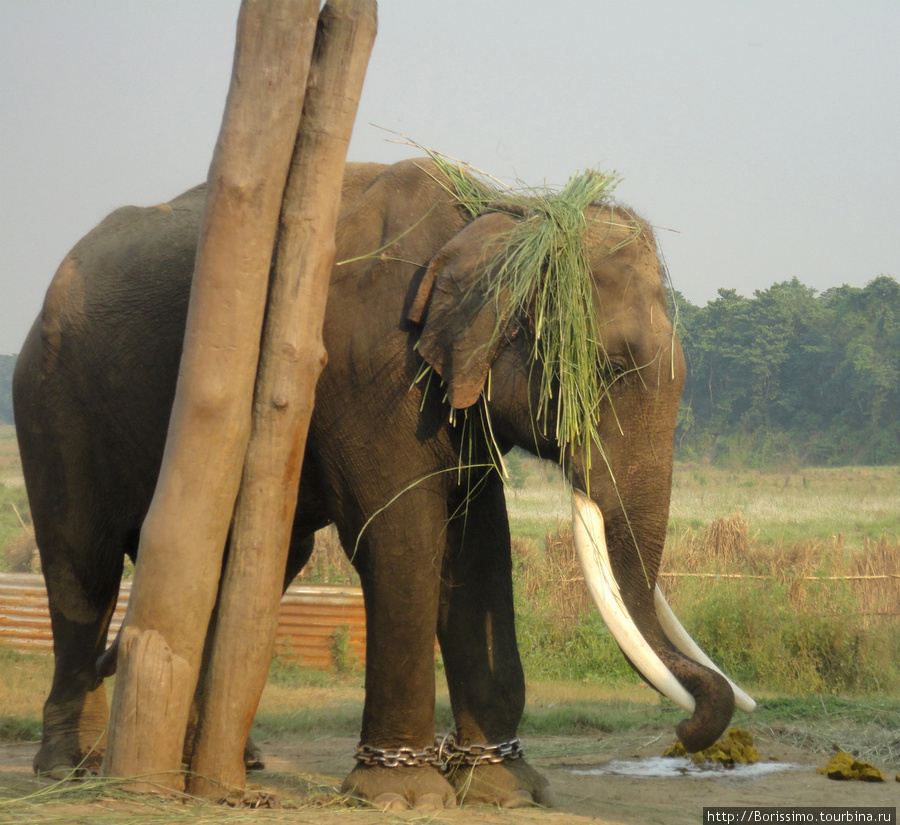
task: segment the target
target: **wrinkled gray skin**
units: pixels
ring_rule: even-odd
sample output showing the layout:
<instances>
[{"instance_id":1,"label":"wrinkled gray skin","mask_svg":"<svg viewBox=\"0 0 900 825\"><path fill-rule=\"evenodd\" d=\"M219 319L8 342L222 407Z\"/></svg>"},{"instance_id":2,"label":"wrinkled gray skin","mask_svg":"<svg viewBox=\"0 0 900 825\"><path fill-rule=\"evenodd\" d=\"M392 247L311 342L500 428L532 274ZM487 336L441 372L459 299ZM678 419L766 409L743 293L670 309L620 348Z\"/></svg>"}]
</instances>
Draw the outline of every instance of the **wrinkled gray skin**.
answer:
<instances>
[{"instance_id":1,"label":"wrinkled gray skin","mask_svg":"<svg viewBox=\"0 0 900 825\"><path fill-rule=\"evenodd\" d=\"M329 361L317 388L286 582L306 564L312 532L334 521L363 583L368 629L365 703L360 742L374 747L419 749L434 741L434 637L440 639L459 742L495 744L514 738L524 705L524 680L515 638L509 532L501 478L484 467L459 473L462 425L450 423L445 396L476 419L478 405L489 403L494 435L503 452L517 445L556 462L560 448L535 427L531 412L537 399L529 319L515 316L502 339L488 348L486 335L496 327L496 306L460 298L487 276L485 252L521 217L495 212L473 218L448 197L430 160L347 165L335 260L330 290L324 335ZM201 186L160 207L119 209L84 238L63 261L17 362L13 398L24 470L49 597L55 644L55 675L44 713L44 737L34 763L36 771L99 761L108 706L95 663L102 652L126 553L133 558L158 471L174 392L204 191ZM654 240L644 225L638 239L610 253L636 224L631 215L591 207L589 243L599 317L612 370L597 380L614 380L599 419L607 461L594 454L590 479L577 459L571 467L572 481L599 503L616 576L629 610L646 639L696 699L697 709L678 729L689 748L711 744L730 721L734 697L722 679L678 653L666 639L651 607L668 514L675 418L684 378L684 359L670 323ZM466 799L508 804L552 801L545 780L521 758L447 779L434 767L355 766L344 789L379 804L452 804L458 787L466 786ZM425 357L446 382L415 382ZM489 456L482 438L470 463L483 464ZM490 402L479 395L491 366Z\"/></svg>"}]
</instances>

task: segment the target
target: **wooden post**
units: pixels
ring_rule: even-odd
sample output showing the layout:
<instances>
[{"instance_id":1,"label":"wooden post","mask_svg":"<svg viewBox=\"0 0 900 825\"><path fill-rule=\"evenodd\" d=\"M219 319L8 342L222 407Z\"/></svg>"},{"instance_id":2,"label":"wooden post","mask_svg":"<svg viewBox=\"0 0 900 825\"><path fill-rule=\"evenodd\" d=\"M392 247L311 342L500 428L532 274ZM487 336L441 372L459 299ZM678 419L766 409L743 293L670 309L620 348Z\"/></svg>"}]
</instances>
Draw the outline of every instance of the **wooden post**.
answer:
<instances>
[{"instance_id":1,"label":"wooden post","mask_svg":"<svg viewBox=\"0 0 900 825\"><path fill-rule=\"evenodd\" d=\"M300 473L317 380L327 359L322 340L322 325L332 264L345 160L362 86L377 27L375 0L328 0L321 13L300 128L284 200L254 406L253 427L245 462L211 652L201 696L200 717L188 788L194 795L217 795L245 785L243 751L272 659L287 555L298 492Z\"/></svg>"},{"instance_id":2,"label":"wooden post","mask_svg":"<svg viewBox=\"0 0 900 825\"><path fill-rule=\"evenodd\" d=\"M150 509L142 528L134 585L124 624L128 628L118 654L118 677L112 706L110 735L102 770L107 776L136 777L132 790L182 789L182 748L207 628L217 593L223 551L230 525L248 439L260 337L278 217L303 104L318 7L316 0L244 0L239 14L233 73L221 129L209 173L209 189L200 235L179 378L160 475Z\"/></svg>"}]
</instances>

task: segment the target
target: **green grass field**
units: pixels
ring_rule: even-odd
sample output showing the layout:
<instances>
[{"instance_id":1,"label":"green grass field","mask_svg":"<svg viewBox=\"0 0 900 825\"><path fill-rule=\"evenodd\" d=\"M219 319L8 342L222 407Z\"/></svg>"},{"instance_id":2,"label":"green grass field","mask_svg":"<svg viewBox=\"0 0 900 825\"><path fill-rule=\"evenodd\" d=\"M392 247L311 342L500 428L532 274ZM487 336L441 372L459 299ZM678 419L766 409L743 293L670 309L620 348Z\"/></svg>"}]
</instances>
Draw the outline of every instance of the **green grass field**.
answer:
<instances>
[{"instance_id":1,"label":"green grass field","mask_svg":"<svg viewBox=\"0 0 900 825\"><path fill-rule=\"evenodd\" d=\"M676 537L688 529L699 530L717 518L742 513L749 524L751 538L765 544L817 541L828 542L841 535L846 547L861 547L865 538L878 539L884 536L892 543L900 542L900 467L809 468L789 473L737 472L690 464L676 464L670 511L669 535ZM547 531L555 531L558 521L570 521L571 498L561 474L545 462L523 455L520 487L508 487L507 501L513 535L540 539Z\"/></svg>"},{"instance_id":2,"label":"green grass field","mask_svg":"<svg viewBox=\"0 0 900 825\"><path fill-rule=\"evenodd\" d=\"M675 534L687 527L699 529L718 517L742 513L750 526L751 537L765 544L814 541L829 542L841 535L846 547L861 547L864 539L878 539L884 536L894 543L900 542L900 467L880 467L808 468L790 473L733 472L695 465L678 465L675 472L670 517L670 531Z\"/></svg>"}]
</instances>

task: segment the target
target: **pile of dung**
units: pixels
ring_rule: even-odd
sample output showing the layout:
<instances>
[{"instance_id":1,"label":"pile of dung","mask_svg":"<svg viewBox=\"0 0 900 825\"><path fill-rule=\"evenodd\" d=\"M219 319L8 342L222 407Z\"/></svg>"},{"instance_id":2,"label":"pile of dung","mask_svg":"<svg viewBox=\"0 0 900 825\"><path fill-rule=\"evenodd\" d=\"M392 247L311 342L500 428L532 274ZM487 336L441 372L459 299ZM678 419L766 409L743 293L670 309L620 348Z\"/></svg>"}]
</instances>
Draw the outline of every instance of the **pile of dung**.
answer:
<instances>
[{"instance_id":1,"label":"pile of dung","mask_svg":"<svg viewBox=\"0 0 900 825\"><path fill-rule=\"evenodd\" d=\"M850 754L839 749L830 760L825 768L817 768L817 773L824 774L829 778L837 780L857 780L871 782L885 782L886 778L880 770L869 763L858 761Z\"/></svg>"},{"instance_id":2,"label":"pile of dung","mask_svg":"<svg viewBox=\"0 0 900 825\"><path fill-rule=\"evenodd\" d=\"M730 728L724 736L708 748L696 753L687 753L682 743L678 741L669 746L663 753L663 757L687 757L697 765L716 764L732 767L736 764L752 764L759 761L759 753L754 746L754 740L751 733L741 728Z\"/></svg>"}]
</instances>

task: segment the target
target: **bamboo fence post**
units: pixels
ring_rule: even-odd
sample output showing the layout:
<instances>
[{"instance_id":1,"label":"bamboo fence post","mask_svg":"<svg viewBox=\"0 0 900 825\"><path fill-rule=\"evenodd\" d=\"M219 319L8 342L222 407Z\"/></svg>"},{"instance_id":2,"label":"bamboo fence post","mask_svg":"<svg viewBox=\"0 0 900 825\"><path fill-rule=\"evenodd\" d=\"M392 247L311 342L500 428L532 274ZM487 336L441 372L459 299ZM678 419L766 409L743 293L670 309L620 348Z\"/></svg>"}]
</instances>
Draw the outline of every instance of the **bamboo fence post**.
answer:
<instances>
[{"instance_id":1,"label":"bamboo fence post","mask_svg":"<svg viewBox=\"0 0 900 825\"><path fill-rule=\"evenodd\" d=\"M178 383L161 470L151 506L141 531L137 568L118 657L118 678L111 711L109 743L101 771L108 776L135 777L131 790L182 790L181 758L191 701L196 685L208 622L215 602L224 547L231 520L248 438L261 330L277 222L305 94L317 3L292 0L244 0L239 13L232 78L221 129L208 176L209 190L201 228Z\"/></svg>"},{"instance_id":2,"label":"bamboo fence post","mask_svg":"<svg viewBox=\"0 0 900 825\"><path fill-rule=\"evenodd\" d=\"M307 433L314 402L315 386L327 357L322 341L322 325L335 247L335 234L346 154L377 26L375 0L329 0L321 11L301 122L284 200L254 403L253 427L245 462L210 654L201 691L200 715L188 787L194 795L218 795L245 786L244 748L271 662L278 624L278 614Z\"/></svg>"}]
</instances>

